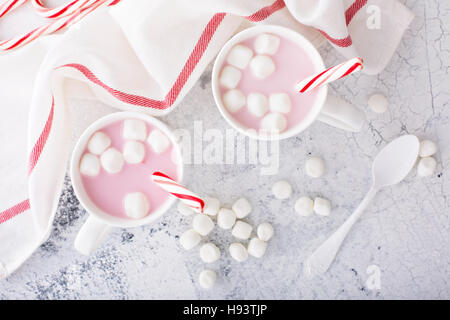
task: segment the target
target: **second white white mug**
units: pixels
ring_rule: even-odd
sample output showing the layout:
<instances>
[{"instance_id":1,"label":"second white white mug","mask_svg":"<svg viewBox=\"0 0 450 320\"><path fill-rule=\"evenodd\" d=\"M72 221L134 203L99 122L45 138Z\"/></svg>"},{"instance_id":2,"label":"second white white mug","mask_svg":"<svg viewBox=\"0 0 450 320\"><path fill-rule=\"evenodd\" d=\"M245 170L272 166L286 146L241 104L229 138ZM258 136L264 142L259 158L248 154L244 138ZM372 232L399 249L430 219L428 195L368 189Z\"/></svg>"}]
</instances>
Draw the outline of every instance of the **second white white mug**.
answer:
<instances>
[{"instance_id":1,"label":"second white white mug","mask_svg":"<svg viewBox=\"0 0 450 320\"><path fill-rule=\"evenodd\" d=\"M340 98L328 94L328 88L326 84L318 88L317 96L310 111L304 119L296 125L276 135L269 135L258 132L254 130L249 130L233 118L225 107L223 103L220 90L219 79L220 73L230 50L237 44L263 33L267 33L274 34L294 42L302 48L312 60L315 70L326 70L322 57L312 43L300 34L290 29L284 27L271 25L262 25L246 29L237 34L226 43L219 53L215 61L212 73L212 88L215 101L219 110L222 115L231 126L240 132L255 139L267 140L274 139L283 139L291 137L298 134L304 130L317 120L347 131L354 132L360 131L365 121L365 114L359 109Z\"/></svg>"}]
</instances>

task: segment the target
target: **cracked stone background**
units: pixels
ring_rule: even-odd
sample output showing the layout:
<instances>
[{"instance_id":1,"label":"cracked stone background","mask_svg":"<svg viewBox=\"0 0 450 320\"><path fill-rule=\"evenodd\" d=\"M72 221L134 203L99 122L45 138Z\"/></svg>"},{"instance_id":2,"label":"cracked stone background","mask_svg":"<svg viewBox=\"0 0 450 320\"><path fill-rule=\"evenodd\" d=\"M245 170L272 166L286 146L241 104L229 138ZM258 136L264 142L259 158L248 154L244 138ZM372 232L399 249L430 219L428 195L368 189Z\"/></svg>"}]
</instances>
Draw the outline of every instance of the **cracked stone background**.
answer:
<instances>
[{"instance_id":1,"label":"cracked stone background","mask_svg":"<svg viewBox=\"0 0 450 320\"><path fill-rule=\"evenodd\" d=\"M258 167L253 165L189 165L185 167L185 182L196 191L219 197L223 203L230 205L239 196L244 195L252 202L254 209L248 220L254 225L267 220L275 226L275 237L270 242L265 257L261 259L250 259L240 264L230 258L226 249L231 240L230 233L215 229L211 237L222 249L222 259L208 267L217 271L218 279L215 288L206 292L197 285L198 274L205 267L198 257L198 248L188 253L181 249L178 242L180 234L189 227L192 218L181 216L174 207L154 224L132 229L115 229L101 248L90 257L81 256L73 248L73 240L87 216L75 197L69 179L65 183L51 236L18 271L0 283L0 299L405 299L450 299L450 178L450 89L450 2L436 1L405 1L416 16L388 67L378 76L359 75L331 84L331 90L365 110L369 121L359 134L347 133L317 122L299 136L280 142L280 170L276 176L260 176ZM400 185L385 189L379 194L349 235L329 272L310 281L302 275L302 262L314 248L338 227L359 203L370 185L370 169L373 158L388 141L407 133L434 140L439 146L437 171L432 177L419 179L413 171ZM224 131L229 128L215 107L210 86L210 67L177 109L163 120L173 128L184 128L192 131L194 120L203 120L203 129L216 128ZM332 216L302 218L295 214L293 207L297 197L303 195L321 195L331 200L333 207ZM304 172L304 162L310 154L321 156L326 162L328 173L321 179L309 179ZM270 194L271 184L280 179L287 179L293 184L294 195L286 201L276 201ZM386 113L379 115L367 109L367 97L379 91L388 97L390 105ZM92 101L70 100L72 107L90 109L89 117L96 118L110 111L107 106ZM381 290L370 290L366 285L368 275L366 271L369 265L377 265L381 271ZM343 60L328 44L320 49L328 66ZM74 137L84 128L77 128Z\"/></svg>"}]
</instances>

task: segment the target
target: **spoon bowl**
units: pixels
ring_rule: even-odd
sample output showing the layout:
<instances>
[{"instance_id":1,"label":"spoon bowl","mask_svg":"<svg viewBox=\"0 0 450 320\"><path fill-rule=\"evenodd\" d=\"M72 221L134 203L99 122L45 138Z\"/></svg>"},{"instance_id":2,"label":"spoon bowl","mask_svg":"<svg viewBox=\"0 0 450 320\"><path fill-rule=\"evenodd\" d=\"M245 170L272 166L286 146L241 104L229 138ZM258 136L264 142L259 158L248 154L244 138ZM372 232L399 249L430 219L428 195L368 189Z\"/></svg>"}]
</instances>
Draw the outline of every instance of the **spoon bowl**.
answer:
<instances>
[{"instance_id":1,"label":"spoon bowl","mask_svg":"<svg viewBox=\"0 0 450 320\"><path fill-rule=\"evenodd\" d=\"M392 141L383 148L376 157L373 163L372 169L373 183L375 188L379 188L396 184L403 180L408 174L416 163L419 151L420 143L417 137L413 135L404 135Z\"/></svg>"}]
</instances>

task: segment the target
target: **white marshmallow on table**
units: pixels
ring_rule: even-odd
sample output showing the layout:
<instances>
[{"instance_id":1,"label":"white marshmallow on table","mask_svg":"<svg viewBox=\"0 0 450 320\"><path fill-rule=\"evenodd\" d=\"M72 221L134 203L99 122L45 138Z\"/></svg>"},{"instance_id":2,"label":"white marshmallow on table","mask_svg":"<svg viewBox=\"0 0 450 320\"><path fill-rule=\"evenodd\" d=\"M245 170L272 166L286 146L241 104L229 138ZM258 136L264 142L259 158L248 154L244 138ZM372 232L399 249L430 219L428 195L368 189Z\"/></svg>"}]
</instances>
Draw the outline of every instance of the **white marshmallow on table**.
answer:
<instances>
[{"instance_id":1,"label":"white marshmallow on table","mask_svg":"<svg viewBox=\"0 0 450 320\"><path fill-rule=\"evenodd\" d=\"M246 102L246 98L244 94L239 90L237 89L233 89L228 91L223 95L223 102L227 110L232 113L235 113L245 106Z\"/></svg>"},{"instance_id":2,"label":"white marshmallow on table","mask_svg":"<svg viewBox=\"0 0 450 320\"><path fill-rule=\"evenodd\" d=\"M257 234L259 239L263 241L267 241L271 239L273 237L274 231L274 230L271 224L266 222L261 224L257 227Z\"/></svg>"},{"instance_id":3,"label":"white marshmallow on table","mask_svg":"<svg viewBox=\"0 0 450 320\"><path fill-rule=\"evenodd\" d=\"M232 211L237 215L235 216L239 219L241 219L245 217L250 213L252 209L251 205L248 201L248 200L244 198L239 198L232 206Z\"/></svg>"},{"instance_id":4,"label":"white marshmallow on table","mask_svg":"<svg viewBox=\"0 0 450 320\"><path fill-rule=\"evenodd\" d=\"M241 71L234 67L230 66L225 66L222 71L220 75L219 82L223 87L230 89L234 89L238 84L241 78Z\"/></svg>"},{"instance_id":5,"label":"white marshmallow on table","mask_svg":"<svg viewBox=\"0 0 450 320\"><path fill-rule=\"evenodd\" d=\"M273 61L269 56L263 55L258 55L254 57L251 60L249 65L253 75L258 79L264 79L271 75L275 70L275 65Z\"/></svg>"},{"instance_id":6,"label":"white marshmallow on table","mask_svg":"<svg viewBox=\"0 0 450 320\"><path fill-rule=\"evenodd\" d=\"M278 132L278 133L282 132L286 129L287 125L287 120L285 116L283 114L279 113L270 113L268 114L262 118L261 123L261 129L265 131L272 132Z\"/></svg>"},{"instance_id":7,"label":"white marshmallow on table","mask_svg":"<svg viewBox=\"0 0 450 320\"><path fill-rule=\"evenodd\" d=\"M131 140L125 142L123 149L123 155L124 159L127 163L134 164L140 163L144 160L145 154L145 146L142 142Z\"/></svg>"},{"instance_id":8,"label":"white marshmallow on table","mask_svg":"<svg viewBox=\"0 0 450 320\"><path fill-rule=\"evenodd\" d=\"M97 156L94 155L90 153L85 153L81 159L79 169L80 167L80 173L84 175L91 176L95 176L99 174L100 170L100 162Z\"/></svg>"},{"instance_id":9,"label":"white marshmallow on table","mask_svg":"<svg viewBox=\"0 0 450 320\"><path fill-rule=\"evenodd\" d=\"M213 287L216 281L216 273L212 270L206 269L202 271L199 276L199 285L204 289L209 289Z\"/></svg>"},{"instance_id":10,"label":"white marshmallow on table","mask_svg":"<svg viewBox=\"0 0 450 320\"><path fill-rule=\"evenodd\" d=\"M280 41L280 39L276 36L271 34L263 33L257 37L255 41L254 46L255 51L259 54L265 54L272 55L276 53L279 47Z\"/></svg>"},{"instance_id":11,"label":"white marshmallow on table","mask_svg":"<svg viewBox=\"0 0 450 320\"><path fill-rule=\"evenodd\" d=\"M234 226L232 230L232 235L237 238L242 240L246 240L249 238L253 228L251 225L245 222L241 221L237 221Z\"/></svg>"},{"instance_id":12,"label":"white marshmallow on table","mask_svg":"<svg viewBox=\"0 0 450 320\"><path fill-rule=\"evenodd\" d=\"M248 47L244 45L238 44L232 48L228 54L226 59L227 63L231 65L240 69L245 69L250 61L253 55L253 51Z\"/></svg>"},{"instance_id":13,"label":"white marshmallow on table","mask_svg":"<svg viewBox=\"0 0 450 320\"><path fill-rule=\"evenodd\" d=\"M274 93L269 96L269 105L270 111L274 112L283 113L288 113L291 111L292 103L291 105L291 100L288 94L284 93Z\"/></svg>"},{"instance_id":14,"label":"white marshmallow on table","mask_svg":"<svg viewBox=\"0 0 450 320\"><path fill-rule=\"evenodd\" d=\"M164 133L157 129L154 129L149 135L147 139L148 144L150 145L153 151L159 154L163 153L165 151L169 148L171 143L169 139Z\"/></svg>"},{"instance_id":15,"label":"white marshmallow on table","mask_svg":"<svg viewBox=\"0 0 450 320\"><path fill-rule=\"evenodd\" d=\"M388 101L386 97L384 95L380 94L373 94L368 100L368 105L371 110L377 113L383 113L387 110L388 106Z\"/></svg>"},{"instance_id":16,"label":"white marshmallow on table","mask_svg":"<svg viewBox=\"0 0 450 320\"><path fill-rule=\"evenodd\" d=\"M247 107L249 112L253 115L257 117L261 117L265 115L269 109L267 97L263 94L259 93L250 93L247 97Z\"/></svg>"},{"instance_id":17,"label":"white marshmallow on table","mask_svg":"<svg viewBox=\"0 0 450 320\"><path fill-rule=\"evenodd\" d=\"M122 153L120 152L116 149L112 147L102 153L100 157L101 164L104 169L109 173L113 173L112 174L120 172L122 170L124 163L124 159Z\"/></svg>"},{"instance_id":18,"label":"white marshmallow on table","mask_svg":"<svg viewBox=\"0 0 450 320\"><path fill-rule=\"evenodd\" d=\"M96 131L89 140L88 145L88 149L92 154L99 155L108 148L111 144L111 140L109 136L104 133L100 131Z\"/></svg>"},{"instance_id":19,"label":"white marshmallow on table","mask_svg":"<svg viewBox=\"0 0 450 320\"><path fill-rule=\"evenodd\" d=\"M205 243L207 244L203 244L200 248L200 257L204 263L212 263L218 260L219 259L221 254L219 249L215 244L211 243Z\"/></svg>"},{"instance_id":20,"label":"white marshmallow on table","mask_svg":"<svg viewBox=\"0 0 450 320\"><path fill-rule=\"evenodd\" d=\"M182 201L178 201L177 208L178 212L185 216L189 216L195 213L195 212L192 208L187 205Z\"/></svg>"},{"instance_id":21,"label":"white marshmallow on table","mask_svg":"<svg viewBox=\"0 0 450 320\"><path fill-rule=\"evenodd\" d=\"M150 205L146 195L140 192L136 192L132 193L127 193L123 201L125 210L127 216L134 219L139 219L145 217L148 213L150 209Z\"/></svg>"},{"instance_id":22,"label":"white marshmallow on table","mask_svg":"<svg viewBox=\"0 0 450 320\"><path fill-rule=\"evenodd\" d=\"M329 216L331 212L331 204L329 200L320 197L316 197L314 200L314 202L313 209L316 214L323 216Z\"/></svg>"},{"instance_id":23,"label":"white marshmallow on table","mask_svg":"<svg viewBox=\"0 0 450 320\"><path fill-rule=\"evenodd\" d=\"M432 157L424 157L419 160L419 162L417 168L417 172L418 176L423 177L429 176L433 174L434 173L437 166L437 164L436 160Z\"/></svg>"},{"instance_id":24,"label":"white marshmallow on table","mask_svg":"<svg viewBox=\"0 0 450 320\"><path fill-rule=\"evenodd\" d=\"M325 166L324 162L321 158L315 157L310 157L306 162L305 166L306 174L311 177L317 178L322 176L324 174L325 170Z\"/></svg>"},{"instance_id":25,"label":"white marshmallow on table","mask_svg":"<svg viewBox=\"0 0 450 320\"><path fill-rule=\"evenodd\" d=\"M213 216L217 215L218 212L220 207L220 202L217 198L209 197L205 197L203 198L205 203L203 212L208 215Z\"/></svg>"},{"instance_id":26,"label":"white marshmallow on table","mask_svg":"<svg viewBox=\"0 0 450 320\"><path fill-rule=\"evenodd\" d=\"M243 262L243 261L247 260L248 256L248 252L245 246L240 243L232 243L229 247L229 251L232 258L239 262Z\"/></svg>"},{"instance_id":27,"label":"white marshmallow on table","mask_svg":"<svg viewBox=\"0 0 450 320\"><path fill-rule=\"evenodd\" d=\"M225 208L221 208L218 212L217 217L217 223L220 228L225 229L231 229L234 225L236 221L236 214L230 209Z\"/></svg>"},{"instance_id":28,"label":"white marshmallow on table","mask_svg":"<svg viewBox=\"0 0 450 320\"><path fill-rule=\"evenodd\" d=\"M264 241L258 238L252 238L249 243L248 246L247 251L248 249L248 254L254 257L258 258L262 257L265 253L267 247L267 243Z\"/></svg>"},{"instance_id":29,"label":"white marshmallow on table","mask_svg":"<svg viewBox=\"0 0 450 320\"><path fill-rule=\"evenodd\" d=\"M437 146L433 141L429 140L424 140L420 142L419 156L422 157L428 157L434 155L437 151Z\"/></svg>"},{"instance_id":30,"label":"white marshmallow on table","mask_svg":"<svg viewBox=\"0 0 450 320\"><path fill-rule=\"evenodd\" d=\"M193 220L193 229L199 233L200 235L205 236L209 234L214 228L214 223L209 216L208 216L204 214L196 214Z\"/></svg>"},{"instance_id":31,"label":"white marshmallow on table","mask_svg":"<svg viewBox=\"0 0 450 320\"><path fill-rule=\"evenodd\" d=\"M125 121L124 119L122 134L123 138L128 140L132 140L145 141L145 140L147 136L147 130L145 121L137 119L126 119Z\"/></svg>"},{"instance_id":32,"label":"white marshmallow on table","mask_svg":"<svg viewBox=\"0 0 450 320\"><path fill-rule=\"evenodd\" d=\"M306 217L311 215L314 211L314 203L312 199L308 197L304 196L297 199L295 203L295 211L301 216L302 216Z\"/></svg>"},{"instance_id":33,"label":"white marshmallow on table","mask_svg":"<svg viewBox=\"0 0 450 320\"><path fill-rule=\"evenodd\" d=\"M275 197L280 200L289 198L291 196L292 192L292 188L289 182L285 181L284 179L273 184L272 188L272 192Z\"/></svg>"},{"instance_id":34,"label":"white marshmallow on table","mask_svg":"<svg viewBox=\"0 0 450 320\"><path fill-rule=\"evenodd\" d=\"M183 233L180 237L180 243L185 250L189 250L193 248L199 244L201 240L201 237L195 230L191 229Z\"/></svg>"}]
</instances>

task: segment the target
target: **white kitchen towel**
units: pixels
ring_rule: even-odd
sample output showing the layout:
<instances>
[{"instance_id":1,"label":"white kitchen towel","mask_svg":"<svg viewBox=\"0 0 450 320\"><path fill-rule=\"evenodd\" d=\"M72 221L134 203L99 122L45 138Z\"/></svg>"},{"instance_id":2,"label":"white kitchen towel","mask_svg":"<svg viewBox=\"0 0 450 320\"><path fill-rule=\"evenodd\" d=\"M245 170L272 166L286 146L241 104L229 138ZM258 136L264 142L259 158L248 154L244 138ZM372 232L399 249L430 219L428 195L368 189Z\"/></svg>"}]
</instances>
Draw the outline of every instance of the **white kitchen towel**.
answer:
<instances>
[{"instance_id":1,"label":"white kitchen towel","mask_svg":"<svg viewBox=\"0 0 450 320\"><path fill-rule=\"evenodd\" d=\"M291 28L303 34L317 45L324 35L347 57L357 54L366 59L366 68L373 73L381 71L389 60L412 17L410 11L396 1L287 0L286 4L281 0L198 0L194 2L181 0L122 0L117 6L96 11L63 34L47 36L24 47L0 55L0 100L2 105L0 119L0 178L0 278L16 270L49 235L69 157L68 142L74 120L83 121L75 109L69 111L65 101L70 93L67 88L87 88L91 90L76 90L78 94L90 92L107 104L122 110L137 110L158 116L170 112L190 89L226 41L244 22L276 24ZM381 27L375 30L367 28L367 20L377 7L381 13ZM372 11L361 10L373 5ZM305 26L310 25L318 30Z\"/></svg>"}]
</instances>

